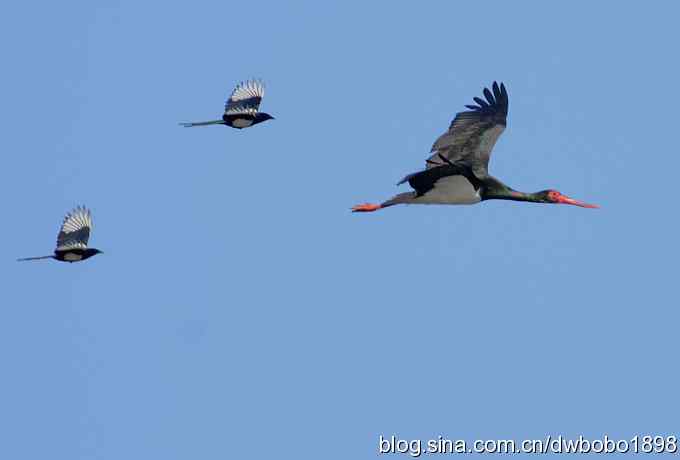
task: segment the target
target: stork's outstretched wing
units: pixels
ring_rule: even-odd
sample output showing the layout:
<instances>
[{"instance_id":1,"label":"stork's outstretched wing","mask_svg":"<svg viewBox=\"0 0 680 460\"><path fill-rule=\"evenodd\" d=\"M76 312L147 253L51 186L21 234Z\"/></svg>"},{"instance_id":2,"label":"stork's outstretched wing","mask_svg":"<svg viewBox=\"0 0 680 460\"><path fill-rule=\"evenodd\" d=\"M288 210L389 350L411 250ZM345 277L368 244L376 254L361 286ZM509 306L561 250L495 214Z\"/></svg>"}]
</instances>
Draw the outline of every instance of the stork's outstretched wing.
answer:
<instances>
[{"instance_id":1,"label":"stork's outstretched wing","mask_svg":"<svg viewBox=\"0 0 680 460\"><path fill-rule=\"evenodd\" d=\"M79 206L66 215L57 238L57 250L63 250L79 248L83 249L87 248L92 223L91 212L84 207Z\"/></svg>"},{"instance_id":2,"label":"stork's outstretched wing","mask_svg":"<svg viewBox=\"0 0 680 460\"><path fill-rule=\"evenodd\" d=\"M225 107L225 115L249 114L254 115L258 112L261 101L264 95L264 86L262 82L255 80L242 82L236 87L227 101Z\"/></svg>"},{"instance_id":3,"label":"stork's outstretched wing","mask_svg":"<svg viewBox=\"0 0 680 460\"><path fill-rule=\"evenodd\" d=\"M453 163L463 162L469 166L480 179L488 175L488 164L492 150L497 140L505 128L508 109L508 95L502 82L500 86L494 81L491 92L487 87L483 91L486 101L475 96L474 100L477 105L465 105L470 110L458 113L450 125L448 131L439 137L435 142L431 150L432 154L427 161L428 168L444 165L441 156Z\"/></svg>"}]
</instances>

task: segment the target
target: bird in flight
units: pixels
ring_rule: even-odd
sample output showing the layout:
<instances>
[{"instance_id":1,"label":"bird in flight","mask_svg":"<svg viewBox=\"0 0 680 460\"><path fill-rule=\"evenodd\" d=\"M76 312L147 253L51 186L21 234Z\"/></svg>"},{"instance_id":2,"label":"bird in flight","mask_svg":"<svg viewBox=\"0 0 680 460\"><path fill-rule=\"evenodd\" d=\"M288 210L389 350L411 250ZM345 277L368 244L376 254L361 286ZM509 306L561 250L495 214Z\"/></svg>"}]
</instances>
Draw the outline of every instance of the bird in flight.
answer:
<instances>
[{"instance_id":1,"label":"bird in flight","mask_svg":"<svg viewBox=\"0 0 680 460\"><path fill-rule=\"evenodd\" d=\"M217 120L201 122L180 123L181 126L188 127L214 125L224 125L239 129L247 128L270 119L274 119L274 117L264 112L259 112L259 107L264 94L264 86L262 82L255 80L245 81L238 84L225 104L225 111L221 120Z\"/></svg>"},{"instance_id":2,"label":"bird in flight","mask_svg":"<svg viewBox=\"0 0 680 460\"><path fill-rule=\"evenodd\" d=\"M84 260L103 252L94 248L88 248L87 245L92 225L91 211L81 206L75 208L65 216L59 233L57 237L57 246L53 255L17 259L21 261L47 259L53 259L70 263Z\"/></svg>"},{"instance_id":3,"label":"bird in flight","mask_svg":"<svg viewBox=\"0 0 680 460\"><path fill-rule=\"evenodd\" d=\"M486 200L495 199L542 203L574 205L587 208L597 208L598 206L582 202L566 196L555 190L545 190L533 193L527 193L514 190L488 173L488 165L493 147L505 128L508 109L508 94L503 83L494 82L491 89L484 88L483 93L486 100L478 97L474 98L475 105L466 105L467 110L457 114L446 132L436 140L431 150L431 155L426 161L426 169L406 176L397 185L407 182L414 190L410 192L401 193L380 204L365 203L352 207L352 212L371 212L398 204L473 204Z\"/></svg>"}]
</instances>

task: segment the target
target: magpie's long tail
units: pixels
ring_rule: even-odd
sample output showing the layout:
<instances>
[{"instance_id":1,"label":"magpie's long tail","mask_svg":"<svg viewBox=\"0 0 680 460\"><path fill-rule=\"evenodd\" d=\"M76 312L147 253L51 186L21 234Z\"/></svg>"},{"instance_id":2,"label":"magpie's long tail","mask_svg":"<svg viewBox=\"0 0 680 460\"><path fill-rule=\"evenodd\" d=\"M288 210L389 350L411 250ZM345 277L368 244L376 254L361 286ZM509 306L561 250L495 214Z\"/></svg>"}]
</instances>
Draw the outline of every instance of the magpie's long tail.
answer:
<instances>
[{"instance_id":1,"label":"magpie's long tail","mask_svg":"<svg viewBox=\"0 0 680 460\"><path fill-rule=\"evenodd\" d=\"M52 255L50 255L46 256L33 257L25 258L20 258L16 260L18 261L26 261L37 260L48 259L52 259L56 258Z\"/></svg>"},{"instance_id":2,"label":"magpie's long tail","mask_svg":"<svg viewBox=\"0 0 680 460\"><path fill-rule=\"evenodd\" d=\"M212 120L214 121L198 122L180 123L181 126L186 127L205 126L212 125L225 124L225 120Z\"/></svg>"}]
</instances>

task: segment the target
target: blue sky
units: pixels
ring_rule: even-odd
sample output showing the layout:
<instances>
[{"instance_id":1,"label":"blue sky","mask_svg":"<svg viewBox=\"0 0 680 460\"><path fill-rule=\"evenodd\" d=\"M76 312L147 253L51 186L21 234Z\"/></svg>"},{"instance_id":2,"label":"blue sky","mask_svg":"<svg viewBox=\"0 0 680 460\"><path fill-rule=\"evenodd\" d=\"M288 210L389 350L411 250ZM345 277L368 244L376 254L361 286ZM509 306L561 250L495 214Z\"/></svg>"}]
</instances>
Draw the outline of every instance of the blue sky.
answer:
<instances>
[{"instance_id":1,"label":"blue sky","mask_svg":"<svg viewBox=\"0 0 680 460\"><path fill-rule=\"evenodd\" d=\"M0 191L4 197L0 273L4 282L0 326L2 459L376 458L379 434L413 438L531 438L552 435L599 437L678 433L677 234L677 176L680 165L676 142L679 68L677 57L679 7L672 3L508 2L142 2L14 2L4 7L0 36L3 48ZM490 172L523 192L554 188L577 199L601 204L602 210L489 201L472 207L404 206L366 215L350 214L352 204L386 198L401 190L394 185L402 176L422 167L433 140L446 129L452 117L494 80L504 81L511 97L508 127L496 146ZM63 214L81 202L93 210L94 228L90 243L106 253L80 264L16 263L16 257L50 254ZM216 118L235 83L250 77L263 77L268 89L261 108L277 119L244 131L215 127L182 129L176 123Z\"/></svg>"}]
</instances>

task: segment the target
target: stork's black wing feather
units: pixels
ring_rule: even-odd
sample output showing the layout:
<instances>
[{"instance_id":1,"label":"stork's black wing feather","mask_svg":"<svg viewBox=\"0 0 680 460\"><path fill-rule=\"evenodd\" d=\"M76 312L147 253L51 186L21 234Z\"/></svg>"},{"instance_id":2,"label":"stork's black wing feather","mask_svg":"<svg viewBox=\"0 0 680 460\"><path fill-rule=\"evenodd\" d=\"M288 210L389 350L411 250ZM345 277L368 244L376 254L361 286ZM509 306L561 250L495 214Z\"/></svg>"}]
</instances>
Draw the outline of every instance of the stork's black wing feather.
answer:
<instances>
[{"instance_id":1,"label":"stork's black wing feather","mask_svg":"<svg viewBox=\"0 0 680 460\"><path fill-rule=\"evenodd\" d=\"M466 163L480 179L488 174L488 164L492 150L497 140L505 128L509 104L507 92L503 83L494 82L491 89L484 88L483 93L486 101L478 97L472 98L477 105L465 105L469 110L458 113L450 125L449 129L435 141L431 151L433 154L428 158L427 167L432 168L438 167L444 164L438 156L442 155L452 163Z\"/></svg>"},{"instance_id":2,"label":"stork's black wing feather","mask_svg":"<svg viewBox=\"0 0 680 460\"><path fill-rule=\"evenodd\" d=\"M476 178L472 170L467 164L445 163L444 165L433 167L411 174L403 178L397 185L407 182L415 190L417 196L422 196L433 188L436 182L444 177L457 175L461 175L467 178L476 190L481 186L482 182Z\"/></svg>"}]
</instances>

